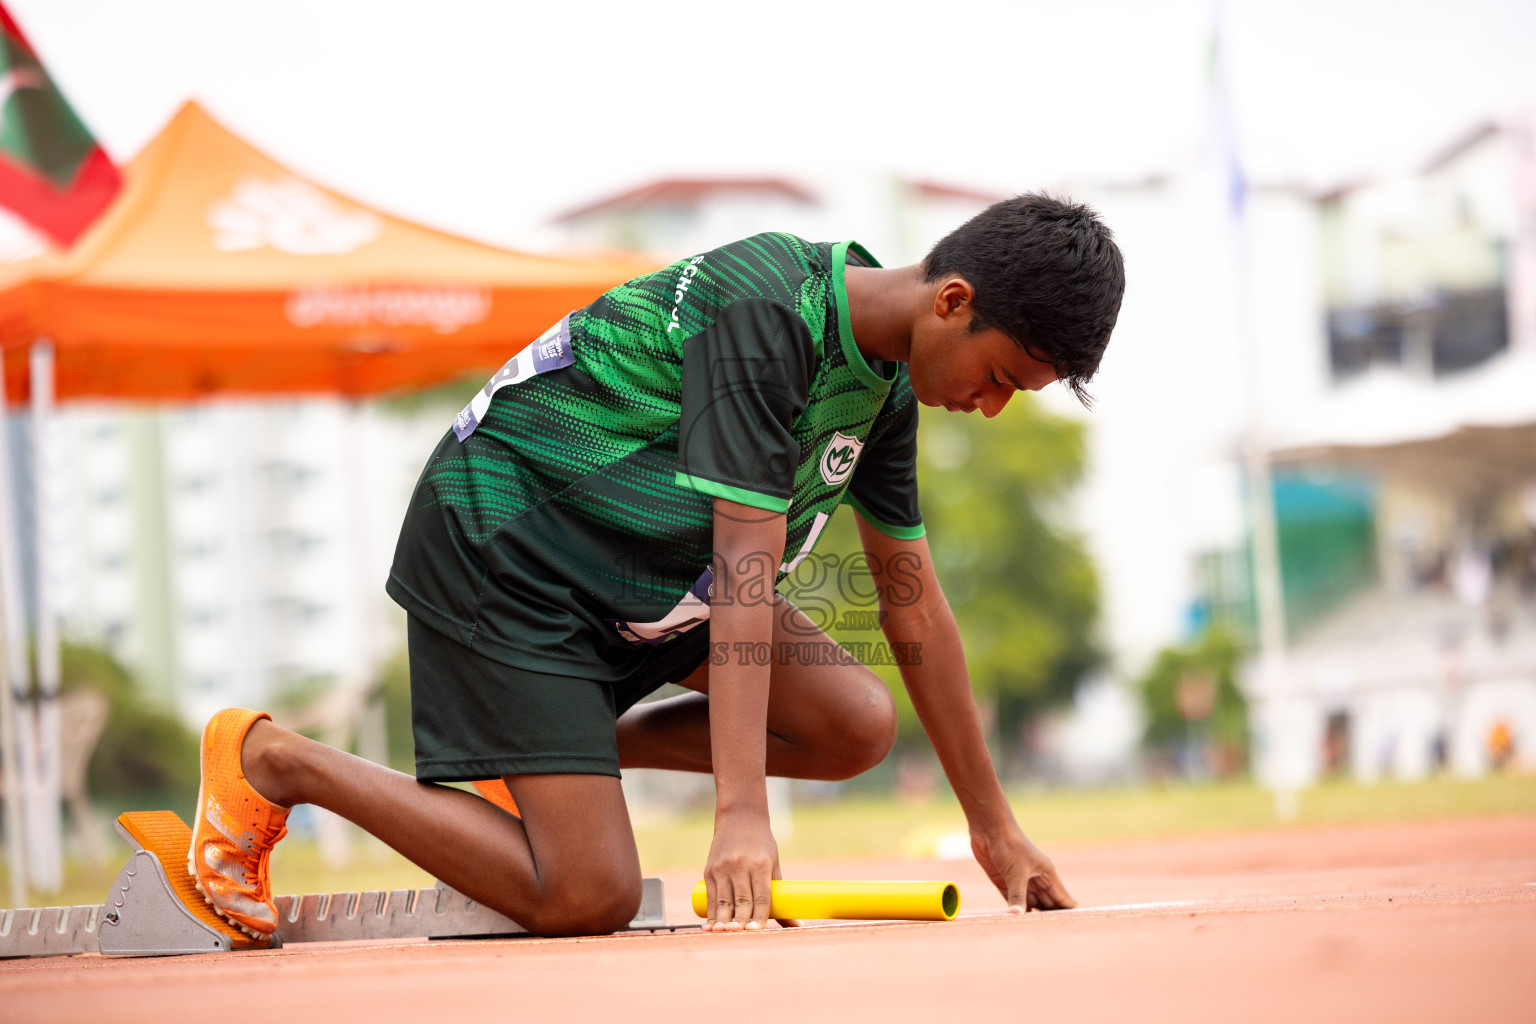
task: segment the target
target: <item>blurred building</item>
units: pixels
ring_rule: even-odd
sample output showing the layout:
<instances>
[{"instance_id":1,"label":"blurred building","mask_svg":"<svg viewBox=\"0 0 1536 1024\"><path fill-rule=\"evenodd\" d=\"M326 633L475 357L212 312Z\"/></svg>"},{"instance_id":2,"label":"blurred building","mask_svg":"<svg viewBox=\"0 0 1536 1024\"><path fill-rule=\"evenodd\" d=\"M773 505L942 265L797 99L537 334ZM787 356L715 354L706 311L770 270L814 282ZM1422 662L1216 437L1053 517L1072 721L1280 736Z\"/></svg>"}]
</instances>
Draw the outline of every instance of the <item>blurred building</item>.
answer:
<instances>
[{"instance_id":1,"label":"blurred building","mask_svg":"<svg viewBox=\"0 0 1536 1024\"><path fill-rule=\"evenodd\" d=\"M1520 256L1520 142L1513 131L1485 123L1434 158L1415 174L1339 189L1319 201L1330 368L1338 383L1379 369L1394 369L1416 378L1442 378L1477 366L1511 347L1513 260Z\"/></svg>"},{"instance_id":2,"label":"blurred building","mask_svg":"<svg viewBox=\"0 0 1536 1024\"><path fill-rule=\"evenodd\" d=\"M1255 723L1270 740L1263 771L1295 782L1339 771L1361 778L1418 778L1440 768L1471 775L1514 763L1536 766L1536 153L1530 124L1481 126L1414 173L1336 191L1318 202L1330 389L1275 437L1278 480L1313 491L1312 505L1293 516L1292 537L1281 536L1293 644L1285 671L1256 685Z\"/></svg>"},{"instance_id":3,"label":"blurred building","mask_svg":"<svg viewBox=\"0 0 1536 1024\"><path fill-rule=\"evenodd\" d=\"M822 206L812 191L780 178L716 178L712 179L662 179L569 211L554 219L555 227L564 231L567 244L574 249L670 254L698 251L764 230L764 224L780 225L774 229L801 234L818 226Z\"/></svg>"},{"instance_id":4,"label":"blurred building","mask_svg":"<svg viewBox=\"0 0 1536 1024\"><path fill-rule=\"evenodd\" d=\"M403 644L403 617L382 592L395 538L422 459L446 425L448 414L440 410L406 411L319 399L281 402L221 401L156 410L76 403L58 412L49 456L52 467L47 496L55 591L65 639L102 644L135 670L148 695L198 725L220 707L304 700L339 682L356 691L371 685L379 662ZM28 473L21 492L29 530L31 481ZM14 416L11 431L24 436L27 421Z\"/></svg>"},{"instance_id":5,"label":"blurred building","mask_svg":"<svg viewBox=\"0 0 1536 1024\"><path fill-rule=\"evenodd\" d=\"M818 182L816 189L780 178L734 177L656 180L564 213L553 219L554 239L562 247L578 251L623 251L671 258L702 251L763 231L785 231L815 240L830 241L856 237L889 266L917 261L936 240L1002 195L958 185L855 172Z\"/></svg>"}]
</instances>

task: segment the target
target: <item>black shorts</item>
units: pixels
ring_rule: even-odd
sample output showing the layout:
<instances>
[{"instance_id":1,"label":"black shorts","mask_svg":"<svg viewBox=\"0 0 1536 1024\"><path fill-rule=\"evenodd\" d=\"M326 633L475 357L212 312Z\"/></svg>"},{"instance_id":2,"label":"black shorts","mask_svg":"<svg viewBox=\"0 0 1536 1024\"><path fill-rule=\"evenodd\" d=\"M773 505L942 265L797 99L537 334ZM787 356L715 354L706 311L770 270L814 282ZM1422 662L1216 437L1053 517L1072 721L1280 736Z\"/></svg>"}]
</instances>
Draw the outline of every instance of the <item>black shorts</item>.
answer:
<instances>
[{"instance_id":1,"label":"black shorts","mask_svg":"<svg viewBox=\"0 0 1536 1024\"><path fill-rule=\"evenodd\" d=\"M707 622L661 646L631 675L612 683L534 672L496 662L447 637L410 614L407 631L414 740L417 777L424 781L465 781L526 774L580 773L620 776L615 727L619 715L666 683L682 682L709 654L709 631Z\"/></svg>"}]
</instances>

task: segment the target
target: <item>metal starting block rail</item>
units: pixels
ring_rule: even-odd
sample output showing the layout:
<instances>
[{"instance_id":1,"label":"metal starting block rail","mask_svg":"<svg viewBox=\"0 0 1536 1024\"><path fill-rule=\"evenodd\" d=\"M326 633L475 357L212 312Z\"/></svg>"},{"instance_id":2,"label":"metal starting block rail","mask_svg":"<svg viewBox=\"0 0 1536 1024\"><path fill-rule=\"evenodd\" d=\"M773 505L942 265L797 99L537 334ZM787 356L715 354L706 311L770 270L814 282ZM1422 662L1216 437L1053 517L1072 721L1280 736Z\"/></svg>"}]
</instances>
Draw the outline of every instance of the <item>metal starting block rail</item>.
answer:
<instances>
[{"instance_id":1,"label":"metal starting block rail","mask_svg":"<svg viewBox=\"0 0 1536 1024\"><path fill-rule=\"evenodd\" d=\"M192 831L173 811L129 812L117 818L117 831L135 848L102 905L11 909L0 909L0 959L98 953L109 956L162 956L277 947L291 943L366 939L451 938L490 938L527 934L521 925L441 883L435 888L278 896L279 931L270 941L253 939L218 916L199 893L185 867ZM661 879L645 878L640 911L627 930L666 930Z\"/></svg>"}]
</instances>

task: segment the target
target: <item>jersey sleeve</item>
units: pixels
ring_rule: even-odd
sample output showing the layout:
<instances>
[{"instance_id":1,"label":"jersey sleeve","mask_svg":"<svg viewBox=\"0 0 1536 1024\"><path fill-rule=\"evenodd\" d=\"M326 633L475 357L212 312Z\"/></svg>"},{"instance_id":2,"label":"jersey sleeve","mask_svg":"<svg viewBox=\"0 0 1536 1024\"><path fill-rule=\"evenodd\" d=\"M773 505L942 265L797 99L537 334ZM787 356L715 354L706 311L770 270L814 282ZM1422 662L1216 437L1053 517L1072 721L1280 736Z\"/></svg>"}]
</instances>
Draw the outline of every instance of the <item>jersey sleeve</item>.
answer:
<instances>
[{"instance_id":1,"label":"jersey sleeve","mask_svg":"<svg viewBox=\"0 0 1536 1024\"><path fill-rule=\"evenodd\" d=\"M684 342L676 482L681 486L769 511L784 512L789 508L800 451L791 431L795 421L806 407L815 357L815 345L806 323L788 307L766 298L746 298L728 304L708 327Z\"/></svg>"},{"instance_id":2,"label":"jersey sleeve","mask_svg":"<svg viewBox=\"0 0 1536 1024\"><path fill-rule=\"evenodd\" d=\"M926 534L919 509L916 473L918 405L903 367L883 408L872 426L861 457L842 500L853 507L859 515L882 532L897 539L918 539Z\"/></svg>"}]
</instances>

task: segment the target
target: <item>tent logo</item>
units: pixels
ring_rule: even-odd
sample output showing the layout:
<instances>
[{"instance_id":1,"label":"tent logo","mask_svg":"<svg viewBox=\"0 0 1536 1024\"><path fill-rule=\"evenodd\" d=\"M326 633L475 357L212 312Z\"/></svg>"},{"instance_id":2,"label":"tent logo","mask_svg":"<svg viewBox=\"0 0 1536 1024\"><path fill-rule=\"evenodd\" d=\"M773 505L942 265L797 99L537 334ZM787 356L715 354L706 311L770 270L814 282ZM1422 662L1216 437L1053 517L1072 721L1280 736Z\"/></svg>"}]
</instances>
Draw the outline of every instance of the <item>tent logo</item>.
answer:
<instances>
[{"instance_id":1,"label":"tent logo","mask_svg":"<svg viewBox=\"0 0 1536 1024\"><path fill-rule=\"evenodd\" d=\"M293 255L335 255L349 253L375 240L382 232L382 219L367 211L344 209L324 193L293 176L275 180L247 177L239 181L230 195L209 207L205 222L213 231L213 249L223 252L249 251L267 247Z\"/></svg>"},{"instance_id":2,"label":"tent logo","mask_svg":"<svg viewBox=\"0 0 1536 1024\"><path fill-rule=\"evenodd\" d=\"M286 299L285 312L290 323L301 328L324 326L359 327L427 327L440 334L448 334L485 320L490 313L492 302L491 292L481 289L448 287L426 288L387 287L339 288L318 287L291 292Z\"/></svg>"}]
</instances>

